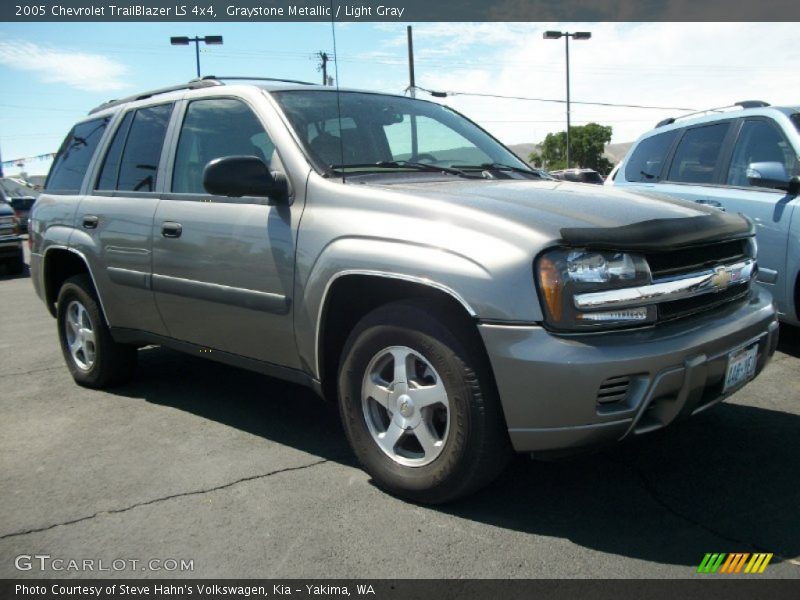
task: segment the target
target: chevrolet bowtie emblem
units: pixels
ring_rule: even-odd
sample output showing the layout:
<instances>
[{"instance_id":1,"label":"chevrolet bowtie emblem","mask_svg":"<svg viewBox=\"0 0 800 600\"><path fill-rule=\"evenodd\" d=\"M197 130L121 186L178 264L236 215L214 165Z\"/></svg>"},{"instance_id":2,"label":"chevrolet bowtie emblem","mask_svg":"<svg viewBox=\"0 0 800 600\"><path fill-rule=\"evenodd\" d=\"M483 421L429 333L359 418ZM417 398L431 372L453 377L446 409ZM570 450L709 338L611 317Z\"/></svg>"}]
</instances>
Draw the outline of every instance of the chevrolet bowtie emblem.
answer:
<instances>
[{"instance_id":1,"label":"chevrolet bowtie emblem","mask_svg":"<svg viewBox=\"0 0 800 600\"><path fill-rule=\"evenodd\" d=\"M719 290L723 290L727 288L731 281L731 275L729 270L725 267L717 267L714 274L711 279L713 286Z\"/></svg>"}]
</instances>

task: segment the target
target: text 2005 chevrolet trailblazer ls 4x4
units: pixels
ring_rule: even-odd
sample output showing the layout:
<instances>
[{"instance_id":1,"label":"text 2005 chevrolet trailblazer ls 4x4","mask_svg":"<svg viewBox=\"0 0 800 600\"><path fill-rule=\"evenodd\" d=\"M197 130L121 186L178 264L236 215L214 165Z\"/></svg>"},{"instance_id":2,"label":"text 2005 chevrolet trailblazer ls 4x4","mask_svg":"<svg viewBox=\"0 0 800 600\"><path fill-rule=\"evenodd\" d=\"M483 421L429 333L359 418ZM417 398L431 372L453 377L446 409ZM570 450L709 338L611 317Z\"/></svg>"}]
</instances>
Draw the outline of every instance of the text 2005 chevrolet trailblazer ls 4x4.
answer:
<instances>
[{"instance_id":1,"label":"text 2005 chevrolet trailblazer ls 4x4","mask_svg":"<svg viewBox=\"0 0 800 600\"><path fill-rule=\"evenodd\" d=\"M497 475L511 452L563 450L611 442L657 429L709 407L742 386L763 368L776 348L778 329L770 296L754 284L756 250L752 226L745 218L698 205L541 178L481 128L446 106L410 98L275 82L251 83L209 78L101 105L76 124L61 147L32 216L32 278L37 291L56 319L64 357L77 383L98 388L122 382L133 374L138 347L157 343L303 384L338 402L347 437L364 467L385 490L420 502L444 502L474 491Z\"/></svg>"}]
</instances>

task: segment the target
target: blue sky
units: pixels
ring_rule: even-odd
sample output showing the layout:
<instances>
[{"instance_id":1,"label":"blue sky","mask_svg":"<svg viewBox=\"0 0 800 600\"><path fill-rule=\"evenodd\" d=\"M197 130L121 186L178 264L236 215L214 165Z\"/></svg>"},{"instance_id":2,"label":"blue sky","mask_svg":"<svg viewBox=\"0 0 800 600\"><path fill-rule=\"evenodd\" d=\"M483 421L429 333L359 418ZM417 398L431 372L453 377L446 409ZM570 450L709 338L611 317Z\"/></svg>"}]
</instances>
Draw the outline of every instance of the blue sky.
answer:
<instances>
[{"instance_id":1,"label":"blue sky","mask_svg":"<svg viewBox=\"0 0 800 600\"><path fill-rule=\"evenodd\" d=\"M798 24L698 23L587 23L430 23L414 25L418 84L428 88L550 98L564 98L564 42L542 40L545 29L591 30L593 39L571 45L572 99L577 100L699 108L726 105L738 100L756 98L779 104L800 104L797 65L800 60L800 48L794 42ZM71 124L94 106L109 99L194 78L194 46L174 47L169 44L170 35L224 35L224 45L201 48L202 74L270 76L319 81L314 54L321 50L334 53L330 25L325 23L93 23L0 23L0 149L4 161L55 151ZM402 93L408 83L404 23L337 23L339 83L344 86ZM478 121L506 143L535 142L564 127L564 106L559 104L456 96L443 100ZM664 111L572 106L573 125L593 121L614 126L614 141L632 141L661 118L681 113L675 110ZM29 162L25 169L32 174L47 172L49 162Z\"/></svg>"}]
</instances>

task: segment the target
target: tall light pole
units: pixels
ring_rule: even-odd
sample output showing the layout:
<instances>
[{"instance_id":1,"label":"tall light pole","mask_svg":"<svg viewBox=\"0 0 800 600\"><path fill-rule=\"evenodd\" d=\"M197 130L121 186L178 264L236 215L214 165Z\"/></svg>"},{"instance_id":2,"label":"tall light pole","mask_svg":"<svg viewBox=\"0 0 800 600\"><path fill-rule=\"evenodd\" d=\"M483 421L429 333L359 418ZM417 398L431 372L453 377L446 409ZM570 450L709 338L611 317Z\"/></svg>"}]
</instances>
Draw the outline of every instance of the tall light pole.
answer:
<instances>
[{"instance_id":1,"label":"tall light pole","mask_svg":"<svg viewBox=\"0 0 800 600\"><path fill-rule=\"evenodd\" d=\"M223 44L223 37L221 36L190 37L182 36L174 36L170 38L171 45L189 45L192 41L196 47L196 68L197 76L199 79L201 75L200 66L199 43L203 42L207 45L219 45Z\"/></svg>"},{"instance_id":2,"label":"tall light pole","mask_svg":"<svg viewBox=\"0 0 800 600\"><path fill-rule=\"evenodd\" d=\"M545 31L543 35L543 39L559 39L563 37L565 39L566 57L566 115L567 119L566 140L566 167L570 168L570 97L570 77L569 42L570 36L576 40L587 40L591 38L591 32L575 32Z\"/></svg>"}]
</instances>

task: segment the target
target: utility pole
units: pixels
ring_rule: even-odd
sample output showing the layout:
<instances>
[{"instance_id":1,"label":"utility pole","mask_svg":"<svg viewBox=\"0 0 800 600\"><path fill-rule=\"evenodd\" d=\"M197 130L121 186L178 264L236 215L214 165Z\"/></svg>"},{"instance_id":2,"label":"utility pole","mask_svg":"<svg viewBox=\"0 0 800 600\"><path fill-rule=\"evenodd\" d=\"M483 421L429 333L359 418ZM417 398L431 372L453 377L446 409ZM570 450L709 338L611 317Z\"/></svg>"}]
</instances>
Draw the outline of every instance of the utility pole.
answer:
<instances>
[{"instance_id":1,"label":"utility pole","mask_svg":"<svg viewBox=\"0 0 800 600\"><path fill-rule=\"evenodd\" d=\"M330 85L327 73L327 64L329 60L329 55L325 52L321 51L318 53L321 63L319 68L322 72L322 80L324 86Z\"/></svg>"},{"instance_id":2,"label":"utility pole","mask_svg":"<svg viewBox=\"0 0 800 600\"><path fill-rule=\"evenodd\" d=\"M407 26L408 59L409 67L409 89L411 98L415 98L416 94L414 62L413 39L412 26Z\"/></svg>"}]
</instances>

